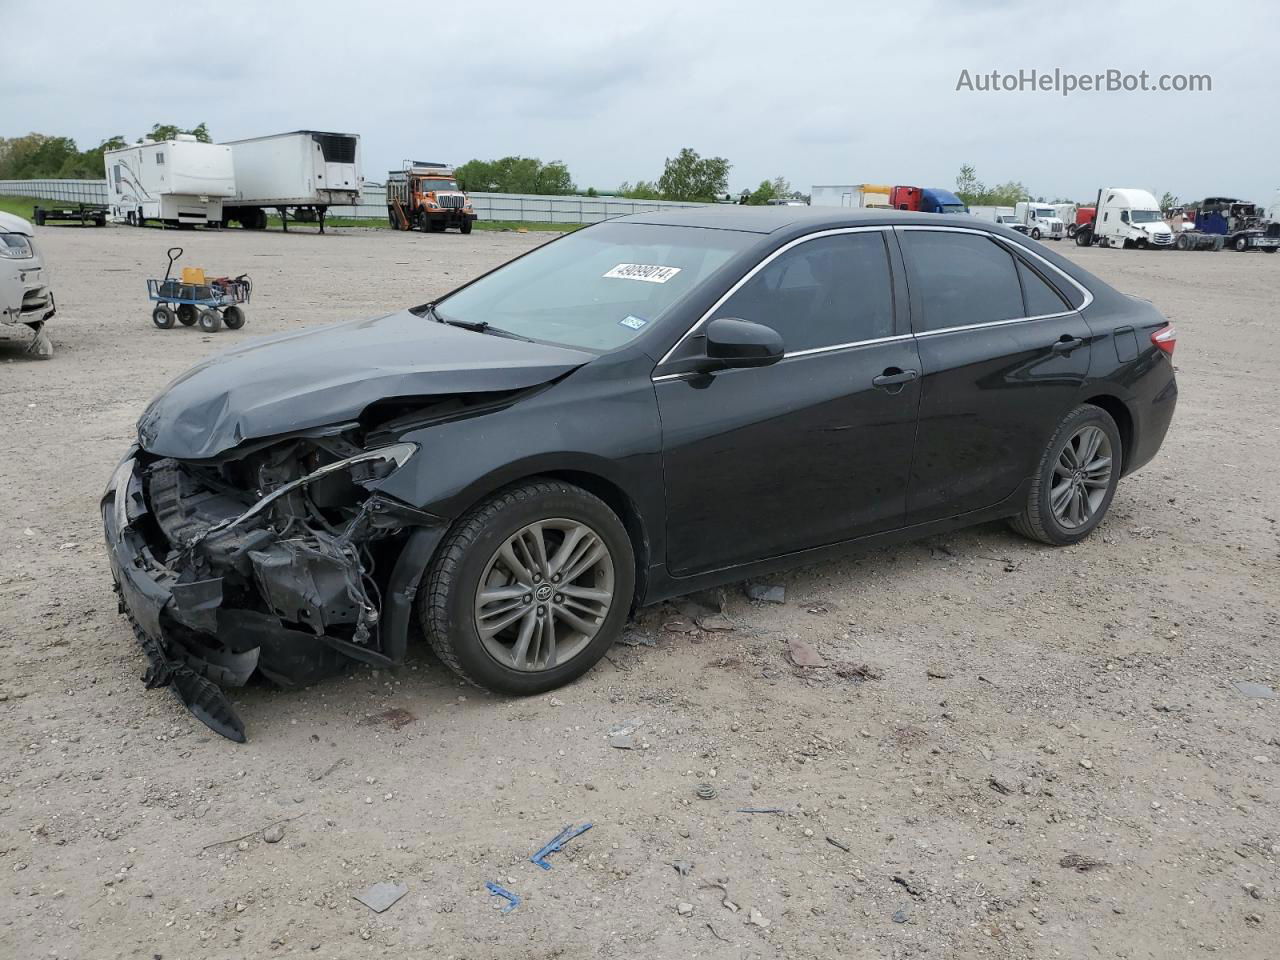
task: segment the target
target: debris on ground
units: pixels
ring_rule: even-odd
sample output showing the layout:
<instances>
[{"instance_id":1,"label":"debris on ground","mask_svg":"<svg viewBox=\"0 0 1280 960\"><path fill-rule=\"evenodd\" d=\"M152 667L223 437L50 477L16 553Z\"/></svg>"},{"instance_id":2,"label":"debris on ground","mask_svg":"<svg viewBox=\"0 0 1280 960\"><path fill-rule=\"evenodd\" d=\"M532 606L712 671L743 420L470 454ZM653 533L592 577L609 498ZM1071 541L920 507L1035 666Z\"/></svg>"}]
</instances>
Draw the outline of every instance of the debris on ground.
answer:
<instances>
[{"instance_id":1,"label":"debris on ground","mask_svg":"<svg viewBox=\"0 0 1280 960\"><path fill-rule=\"evenodd\" d=\"M865 663L846 663L835 664L834 672L837 676L843 679L859 680L863 681L878 680L882 678L882 673L878 670Z\"/></svg>"},{"instance_id":2,"label":"debris on ground","mask_svg":"<svg viewBox=\"0 0 1280 960\"><path fill-rule=\"evenodd\" d=\"M693 904L688 902L681 902L677 904L677 911L680 916L688 916L692 915L694 908Z\"/></svg>"},{"instance_id":3,"label":"debris on ground","mask_svg":"<svg viewBox=\"0 0 1280 960\"><path fill-rule=\"evenodd\" d=\"M914 880L901 874L895 874L891 877L891 881L901 886L912 896L918 898L924 898L926 895L926 888Z\"/></svg>"},{"instance_id":4,"label":"debris on ground","mask_svg":"<svg viewBox=\"0 0 1280 960\"><path fill-rule=\"evenodd\" d=\"M368 716L362 723L366 725L387 725L393 730L399 730L417 719L415 715L407 709L397 707L386 710L380 713Z\"/></svg>"},{"instance_id":5,"label":"debris on ground","mask_svg":"<svg viewBox=\"0 0 1280 960\"><path fill-rule=\"evenodd\" d=\"M672 862L671 865L682 877L689 876L694 866L693 862L681 860Z\"/></svg>"},{"instance_id":6,"label":"debris on ground","mask_svg":"<svg viewBox=\"0 0 1280 960\"><path fill-rule=\"evenodd\" d=\"M898 909L892 916L893 922L901 924L907 923L909 919L909 915L906 909Z\"/></svg>"},{"instance_id":7,"label":"debris on ground","mask_svg":"<svg viewBox=\"0 0 1280 960\"><path fill-rule=\"evenodd\" d=\"M828 666L827 662L816 650L812 645L796 637L788 638L788 656L794 666L802 668L824 668Z\"/></svg>"},{"instance_id":8,"label":"debris on ground","mask_svg":"<svg viewBox=\"0 0 1280 960\"><path fill-rule=\"evenodd\" d=\"M993 774L988 777L988 784L994 791L1003 795L1011 795L1016 792L1016 788L1006 781Z\"/></svg>"},{"instance_id":9,"label":"debris on ground","mask_svg":"<svg viewBox=\"0 0 1280 960\"><path fill-rule=\"evenodd\" d=\"M349 761L344 757L338 759L322 772L309 776L310 781L316 782L324 778Z\"/></svg>"},{"instance_id":10,"label":"debris on ground","mask_svg":"<svg viewBox=\"0 0 1280 960\"><path fill-rule=\"evenodd\" d=\"M715 799L718 795L717 789L712 785L708 783L700 783L695 789L695 794L699 799L708 800Z\"/></svg>"},{"instance_id":11,"label":"debris on ground","mask_svg":"<svg viewBox=\"0 0 1280 960\"><path fill-rule=\"evenodd\" d=\"M560 851L568 841L584 833L594 825L588 822L578 827L569 825L559 834L530 858L532 862L545 870L550 870L552 865L545 858L552 853Z\"/></svg>"},{"instance_id":12,"label":"debris on ground","mask_svg":"<svg viewBox=\"0 0 1280 960\"><path fill-rule=\"evenodd\" d=\"M739 911L739 905L730 898L727 886L727 878L723 879L710 881L700 884L699 889L716 889L720 891L722 895L722 905L731 912L735 913Z\"/></svg>"},{"instance_id":13,"label":"debris on ground","mask_svg":"<svg viewBox=\"0 0 1280 960\"><path fill-rule=\"evenodd\" d=\"M636 744L633 736L629 735L617 735L610 738L609 745L615 749L630 750L635 748Z\"/></svg>"},{"instance_id":14,"label":"debris on ground","mask_svg":"<svg viewBox=\"0 0 1280 960\"><path fill-rule=\"evenodd\" d=\"M240 843L260 834L274 826L295 820L305 815L305 812L291 817L277 819L266 826L237 837L212 842L203 846L202 851L218 846L233 843ZM247 848L246 844L241 850Z\"/></svg>"},{"instance_id":15,"label":"debris on ground","mask_svg":"<svg viewBox=\"0 0 1280 960\"><path fill-rule=\"evenodd\" d=\"M745 921L746 924L753 925L763 928L769 927L771 923L759 910L753 907L749 911L748 917Z\"/></svg>"},{"instance_id":16,"label":"debris on ground","mask_svg":"<svg viewBox=\"0 0 1280 960\"><path fill-rule=\"evenodd\" d=\"M507 902L506 906L501 906L500 912L504 914L510 913L520 905L521 899L519 896L494 882L490 881L485 884L486 889L493 895L501 898ZM495 907L500 906L495 902Z\"/></svg>"},{"instance_id":17,"label":"debris on ground","mask_svg":"<svg viewBox=\"0 0 1280 960\"><path fill-rule=\"evenodd\" d=\"M829 835L824 839L831 845L847 853L851 852L851 848L846 844Z\"/></svg>"},{"instance_id":18,"label":"debris on ground","mask_svg":"<svg viewBox=\"0 0 1280 960\"><path fill-rule=\"evenodd\" d=\"M1255 698L1272 699L1280 698L1280 694L1267 685L1251 681L1237 681L1232 684L1240 693L1246 696Z\"/></svg>"},{"instance_id":19,"label":"debris on ground","mask_svg":"<svg viewBox=\"0 0 1280 960\"><path fill-rule=\"evenodd\" d=\"M943 667L937 666L928 666L925 671L926 677L930 679L949 679L951 675L950 671Z\"/></svg>"},{"instance_id":20,"label":"debris on ground","mask_svg":"<svg viewBox=\"0 0 1280 960\"><path fill-rule=\"evenodd\" d=\"M697 628L694 624L687 620L681 619L675 619L664 622L663 629L668 632L675 633L688 634L696 632Z\"/></svg>"},{"instance_id":21,"label":"debris on ground","mask_svg":"<svg viewBox=\"0 0 1280 960\"><path fill-rule=\"evenodd\" d=\"M753 582L747 582L744 587L745 594L750 600L778 604L784 604L786 595L785 586L776 584L772 585Z\"/></svg>"},{"instance_id":22,"label":"debris on ground","mask_svg":"<svg viewBox=\"0 0 1280 960\"><path fill-rule=\"evenodd\" d=\"M722 942L730 942L729 940L720 934L712 924L711 922L707 922L706 926L716 938Z\"/></svg>"},{"instance_id":23,"label":"debris on ground","mask_svg":"<svg viewBox=\"0 0 1280 960\"><path fill-rule=\"evenodd\" d=\"M715 614L696 618L695 622L698 628L706 632L725 632L735 630L734 624L727 617L722 614Z\"/></svg>"},{"instance_id":24,"label":"debris on ground","mask_svg":"<svg viewBox=\"0 0 1280 960\"><path fill-rule=\"evenodd\" d=\"M736 812L744 814L781 814L785 812L782 808L739 808Z\"/></svg>"},{"instance_id":25,"label":"debris on ground","mask_svg":"<svg viewBox=\"0 0 1280 960\"><path fill-rule=\"evenodd\" d=\"M1074 869L1082 873L1108 866L1107 862L1077 853L1069 853L1060 859L1059 865L1064 868Z\"/></svg>"},{"instance_id":26,"label":"debris on ground","mask_svg":"<svg viewBox=\"0 0 1280 960\"><path fill-rule=\"evenodd\" d=\"M273 824L265 829L262 834L262 837L265 842L271 844L278 843L284 838L285 830L283 824Z\"/></svg>"},{"instance_id":27,"label":"debris on ground","mask_svg":"<svg viewBox=\"0 0 1280 960\"><path fill-rule=\"evenodd\" d=\"M352 896L376 913L382 913L408 893L408 886L404 884L397 884L386 882L379 882Z\"/></svg>"},{"instance_id":28,"label":"debris on ground","mask_svg":"<svg viewBox=\"0 0 1280 960\"><path fill-rule=\"evenodd\" d=\"M633 630L626 630L617 642L625 646L635 646L656 647L657 641L655 637L649 634Z\"/></svg>"}]
</instances>

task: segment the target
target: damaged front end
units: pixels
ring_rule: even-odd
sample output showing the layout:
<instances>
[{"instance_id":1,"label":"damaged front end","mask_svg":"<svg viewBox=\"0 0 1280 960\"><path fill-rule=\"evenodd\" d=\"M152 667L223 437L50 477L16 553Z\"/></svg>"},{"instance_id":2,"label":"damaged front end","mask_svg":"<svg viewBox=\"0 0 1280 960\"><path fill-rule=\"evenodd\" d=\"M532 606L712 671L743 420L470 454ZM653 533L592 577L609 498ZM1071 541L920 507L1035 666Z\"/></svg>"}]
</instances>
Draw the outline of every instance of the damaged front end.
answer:
<instances>
[{"instance_id":1,"label":"damaged front end","mask_svg":"<svg viewBox=\"0 0 1280 960\"><path fill-rule=\"evenodd\" d=\"M206 461L156 456L135 446L114 473L102 500L104 527L121 610L128 617L151 663L144 678L149 688L168 685L200 720L223 736L243 743L245 729L221 688L244 685L256 671L281 686L305 685L339 671L353 659L385 667L403 662L417 582L445 528L446 522L377 492L381 483L416 454L418 445L402 441L365 450L356 441L357 433L334 431L249 446Z\"/></svg>"}]
</instances>

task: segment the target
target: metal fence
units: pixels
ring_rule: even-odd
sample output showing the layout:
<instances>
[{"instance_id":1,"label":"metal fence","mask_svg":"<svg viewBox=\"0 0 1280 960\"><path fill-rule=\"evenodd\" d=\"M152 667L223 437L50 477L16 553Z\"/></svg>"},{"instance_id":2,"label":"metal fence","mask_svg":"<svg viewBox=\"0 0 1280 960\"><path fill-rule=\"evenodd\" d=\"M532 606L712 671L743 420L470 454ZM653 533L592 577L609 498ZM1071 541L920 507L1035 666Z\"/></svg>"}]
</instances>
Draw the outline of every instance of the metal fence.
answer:
<instances>
[{"instance_id":1,"label":"metal fence","mask_svg":"<svg viewBox=\"0 0 1280 960\"><path fill-rule=\"evenodd\" d=\"M108 201L106 180L52 179L34 179L30 180L0 180L0 195L28 196L67 203L104 204Z\"/></svg>"},{"instance_id":2,"label":"metal fence","mask_svg":"<svg viewBox=\"0 0 1280 960\"><path fill-rule=\"evenodd\" d=\"M704 204L602 197L548 196L491 193L472 193L471 198L476 211L481 220L572 224L589 224L628 214L652 212L666 208L685 208L707 206ZM106 180L33 179L0 181L0 195L28 196L67 203L105 204L107 200ZM366 182L358 205L330 206L329 216L385 221L387 215L384 186Z\"/></svg>"}]
</instances>

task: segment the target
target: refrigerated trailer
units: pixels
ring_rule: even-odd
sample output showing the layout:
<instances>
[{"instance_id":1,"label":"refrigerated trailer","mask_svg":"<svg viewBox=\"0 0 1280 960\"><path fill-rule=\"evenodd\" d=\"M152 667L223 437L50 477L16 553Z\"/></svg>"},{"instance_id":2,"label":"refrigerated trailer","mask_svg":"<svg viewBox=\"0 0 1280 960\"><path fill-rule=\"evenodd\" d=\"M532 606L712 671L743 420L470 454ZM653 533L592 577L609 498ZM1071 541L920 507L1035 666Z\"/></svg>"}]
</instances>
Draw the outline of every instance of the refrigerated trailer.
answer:
<instances>
[{"instance_id":1,"label":"refrigerated trailer","mask_svg":"<svg viewBox=\"0 0 1280 960\"><path fill-rule=\"evenodd\" d=\"M224 220L233 221L248 229L265 229L269 209L281 215L286 232L291 210L295 220L309 221L318 220L323 234L325 214L331 205L358 205L363 181L361 170L359 136L354 134L302 130L228 142L234 162L235 189L233 198L225 205Z\"/></svg>"},{"instance_id":2,"label":"refrigerated trailer","mask_svg":"<svg viewBox=\"0 0 1280 960\"><path fill-rule=\"evenodd\" d=\"M108 197L106 216L112 221L142 226L149 221L175 226L217 226L224 219L223 202L235 195L235 183L231 147L198 142L193 135L181 134L171 141L146 141L103 153Z\"/></svg>"}]
</instances>

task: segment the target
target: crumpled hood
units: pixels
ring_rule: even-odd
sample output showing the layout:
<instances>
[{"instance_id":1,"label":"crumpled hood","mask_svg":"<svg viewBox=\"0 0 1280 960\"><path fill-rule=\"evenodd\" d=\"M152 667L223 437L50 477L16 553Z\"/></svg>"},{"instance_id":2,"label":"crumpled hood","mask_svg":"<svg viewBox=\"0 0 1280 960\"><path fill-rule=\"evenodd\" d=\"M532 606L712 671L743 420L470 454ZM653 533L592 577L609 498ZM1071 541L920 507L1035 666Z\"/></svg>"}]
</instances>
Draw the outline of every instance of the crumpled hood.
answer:
<instances>
[{"instance_id":1,"label":"crumpled hood","mask_svg":"<svg viewBox=\"0 0 1280 960\"><path fill-rule=\"evenodd\" d=\"M1167 223L1162 220L1146 223L1136 223L1131 225L1145 232L1149 235L1153 236L1161 234L1172 234L1173 231Z\"/></svg>"},{"instance_id":2,"label":"crumpled hood","mask_svg":"<svg viewBox=\"0 0 1280 960\"><path fill-rule=\"evenodd\" d=\"M247 441L353 420L370 404L384 399L523 389L545 383L590 361L594 354L460 329L418 316L406 310L375 319L350 321L298 333L258 339L208 358L177 378L151 402L138 422L139 443L150 453L184 459L215 457Z\"/></svg>"}]
</instances>

